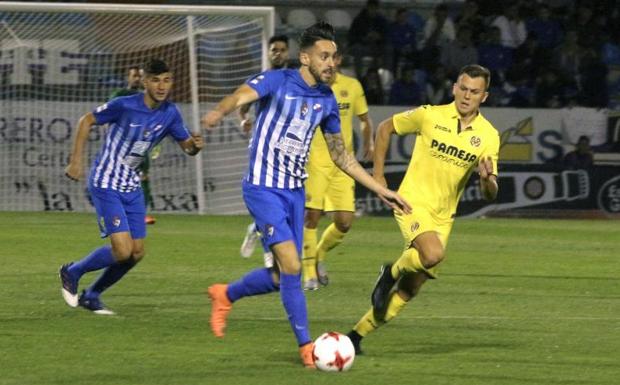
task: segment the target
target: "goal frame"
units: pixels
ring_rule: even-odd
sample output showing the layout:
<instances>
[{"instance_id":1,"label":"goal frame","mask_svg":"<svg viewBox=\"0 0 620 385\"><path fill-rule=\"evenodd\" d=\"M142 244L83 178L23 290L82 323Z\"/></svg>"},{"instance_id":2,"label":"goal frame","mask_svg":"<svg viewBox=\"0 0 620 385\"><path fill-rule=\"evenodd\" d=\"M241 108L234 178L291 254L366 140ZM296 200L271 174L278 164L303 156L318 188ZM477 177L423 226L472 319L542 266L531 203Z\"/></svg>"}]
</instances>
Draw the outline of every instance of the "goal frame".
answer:
<instances>
[{"instance_id":1,"label":"goal frame","mask_svg":"<svg viewBox=\"0 0 620 385\"><path fill-rule=\"evenodd\" d=\"M187 37L189 49L189 70L191 89L191 109L192 113L191 124L194 130L201 130L200 119L200 106L198 89L197 66L196 52L194 48L194 37L199 31L195 31L192 23L193 17L205 15L248 16L256 16L263 19L264 26L263 30L261 63L263 69L268 68L268 40L275 32L275 8L270 6L243 6L183 5L115 4L91 3L73 3L25 2L10 1L8 2L0 2L0 11L15 12L72 13L109 13L145 15L169 15L186 16L187 24ZM194 157L196 173L196 194L198 202L198 214L205 214L206 212L202 151Z\"/></svg>"}]
</instances>

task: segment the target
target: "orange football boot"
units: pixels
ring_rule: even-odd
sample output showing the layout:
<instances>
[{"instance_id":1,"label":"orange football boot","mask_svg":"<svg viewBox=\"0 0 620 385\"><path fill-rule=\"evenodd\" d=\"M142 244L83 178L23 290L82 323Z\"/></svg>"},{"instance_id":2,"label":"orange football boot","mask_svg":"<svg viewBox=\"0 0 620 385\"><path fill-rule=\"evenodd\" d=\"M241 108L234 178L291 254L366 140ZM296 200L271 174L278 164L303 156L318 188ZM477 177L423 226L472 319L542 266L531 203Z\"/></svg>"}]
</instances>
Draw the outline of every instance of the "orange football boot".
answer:
<instances>
[{"instance_id":1,"label":"orange football boot","mask_svg":"<svg viewBox=\"0 0 620 385\"><path fill-rule=\"evenodd\" d=\"M213 333L217 338L224 338L224 331L226 327L226 319L232 308L232 304L228 298L226 293L228 285L224 284L214 284L207 289L207 293L212 303L210 322L210 326Z\"/></svg>"},{"instance_id":2,"label":"orange football boot","mask_svg":"<svg viewBox=\"0 0 620 385\"><path fill-rule=\"evenodd\" d=\"M314 342L309 342L299 348L300 357L305 368L310 369L316 369L316 366L314 362Z\"/></svg>"}]
</instances>

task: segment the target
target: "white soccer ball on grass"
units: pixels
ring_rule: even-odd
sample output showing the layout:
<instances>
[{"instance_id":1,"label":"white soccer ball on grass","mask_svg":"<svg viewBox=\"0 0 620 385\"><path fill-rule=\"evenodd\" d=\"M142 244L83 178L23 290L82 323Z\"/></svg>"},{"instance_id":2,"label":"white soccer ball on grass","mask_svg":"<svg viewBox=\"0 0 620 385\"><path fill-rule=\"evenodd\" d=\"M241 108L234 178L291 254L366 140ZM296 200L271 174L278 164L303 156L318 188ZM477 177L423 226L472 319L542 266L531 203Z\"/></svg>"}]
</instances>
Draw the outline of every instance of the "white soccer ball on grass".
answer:
<instances>
[{"instance_id":1,"label":"white soccer ball on grass","mask_svg":"<svg viewBox=\"0 0 620 385\"><path fill-rule=\"evenodd\" d=\"M333 372L339 372L349 370L353 363L355 356L355 349L352 342L346 335L336 332L327 332L318 337L315 341L313 354L315 365L319 370Z\"/></svg>"}]
</instances>

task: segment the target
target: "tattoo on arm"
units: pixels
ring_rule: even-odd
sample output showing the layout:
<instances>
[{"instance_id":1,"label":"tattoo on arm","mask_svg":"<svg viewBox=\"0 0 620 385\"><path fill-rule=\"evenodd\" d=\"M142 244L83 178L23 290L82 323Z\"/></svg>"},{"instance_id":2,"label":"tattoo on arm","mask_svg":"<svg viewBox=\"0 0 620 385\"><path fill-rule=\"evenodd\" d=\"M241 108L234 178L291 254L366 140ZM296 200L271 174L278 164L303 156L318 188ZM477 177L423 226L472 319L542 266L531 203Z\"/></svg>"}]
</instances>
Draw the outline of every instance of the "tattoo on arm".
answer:
<instances>
[{"instance_id":1,"label":"tattoo on arm","mask_svg":"<svg viewBox=\"0 0 620 385\"><path fill-rule=\"evenodd\" d=\"M324 135L331 158L336 165L344 171L349 170L353 165L357 163L354 157L346 151L344 140L341 134L339 133L337 134L326 134Z\"/></svg>"}]
</instances>

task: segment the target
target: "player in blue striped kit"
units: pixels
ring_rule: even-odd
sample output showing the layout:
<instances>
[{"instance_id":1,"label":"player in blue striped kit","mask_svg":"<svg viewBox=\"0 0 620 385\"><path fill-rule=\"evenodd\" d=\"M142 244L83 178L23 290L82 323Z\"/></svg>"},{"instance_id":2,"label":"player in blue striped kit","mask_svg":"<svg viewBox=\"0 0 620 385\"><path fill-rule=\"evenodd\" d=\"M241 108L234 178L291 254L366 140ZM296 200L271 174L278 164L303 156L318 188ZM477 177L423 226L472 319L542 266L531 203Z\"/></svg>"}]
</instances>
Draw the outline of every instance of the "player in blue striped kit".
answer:
<instances>
[{"instance_id":1,"label":"player in blue striped kit","mask_svg":"<svg viewBox=\"0 0 620 385\"><path fill-rule=\"evenodd\" d=\"M134 95L113 99L81 117L74 142L69 165L65 169L66 177L78 181L83 175L83 150L92 125L109 124L104 142L91 168L88 183L88 187L96 212L102 238L109 237L111 245L101 246L79 261L62 265L59 272L62 285L61 292L66 303L72 307L80 306L99 314L113 314L99 299L100 294L123 277L145 255L144 240L146 235L144 198L137 169L152 148L168 135L175 139L187 155L196 155L204 145L201 134L191 134L186 126L176 105L167 100L173 83L173 76L165 62L155 58L144 66L144 91ZM84 273L106 268L95 282L78 297L78 283Z\"/></svg>"},{"instance_id":2,"label":"player in blue striped kit","mask_svg":"<svg viewBox=\"0 0 620 385\"><path fill-rule=\"evenodd\" d=\"M258 100L255 126L249 148L249 167L242 184L244 201L262 235L262 243L272 251L277 262L273 274L268 268L260 268L250 272L237 281L227 284L215 284L209 287L208 293L212 303L210 325L215 337L223 337L227 317L234 302L244 297L280 291L281 299L297 341L302 362L307 368L314 368L312 353L312 342L309 331L305 298L301 283L301 260L305 197L303 184L306 177L305 166L311 141L317 125L322 129L332 158L338 167L377 194L387 204L396 209L401 208L408 213L409 206L399 195L378 184L345 149L344 141L340 132L340 121L337 103L328 83L335 74L334 57L336 50L333 27L321 21L305 30L299 39L301 68L297 70L289 69L266 71L250 79L233 93L225 98L202 119L208 129L217 126L225 116L240 106Z\"/></svg>"}]
</instances>

